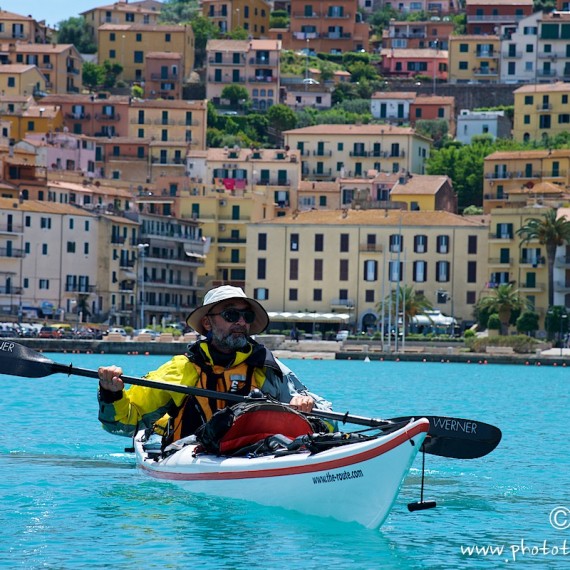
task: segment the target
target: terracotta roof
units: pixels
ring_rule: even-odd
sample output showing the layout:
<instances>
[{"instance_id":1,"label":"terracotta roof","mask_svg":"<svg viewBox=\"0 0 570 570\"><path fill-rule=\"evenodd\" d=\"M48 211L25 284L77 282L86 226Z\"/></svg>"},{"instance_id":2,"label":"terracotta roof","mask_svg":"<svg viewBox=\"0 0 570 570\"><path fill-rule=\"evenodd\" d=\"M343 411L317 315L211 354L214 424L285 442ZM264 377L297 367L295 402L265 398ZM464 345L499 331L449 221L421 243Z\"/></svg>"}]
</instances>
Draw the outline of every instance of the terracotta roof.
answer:
<instances>
[{"instance_id":1,"label":"terracotta roof","mask_svg":"<svg viewBox=\"0 0 570 570\"><path fill-rule=\"evenodd\" d=\"M33 69L37 69L35 65L19 64L7 64L3 65L0 65L0 73L6 74L10 74L10 73L14 74L23 73Z\"/></svg>"},{"instance_id":2,"label":"terracotta roof","mask_svg":"<svg viewBox=\"0 0 570 570\"><path fill-rule=\"evenodd\" d=\"M375 92L371 97L371 99L412 99L416 98L417 94L416 92L390 92Z\"/></svg>"},{"instance_id":3,"label":"terracotta roof","mask_svg":"<svg viewBox=\"0 0 570 570\"><path fill-rule=\"evenodd\" d=\"M94 217L94 215L86 211L68 204L62 204L54 202L31 200L24 200L21 204L18 200L7 198L0 198L0 209L8 209L12 211L17 210L42 213L65 214L70 214L88 217Z\"/></svg>"},{"instance_id":4,"label":"terracotta roof","mask_svg":"<svg viewBox=\"0 0 570 570\"><path fill-rule=\"evenodd\" d=\"M566 21L570 20L570 13L566 12L555 12L547 14L543 14L542 19L542 21L546 21L548 20L555 21L566 20Z\"/></svg>"},{"instance_id":5,"label":"terracotta roof","mask_svg":"<svg viewBox=\"0 0 570 570\"><path fill-rule=\"evenodd\" d=\"M437 50L432 48L412 49L389 48L387 49L382 49L380 53L382 57L392 57L402 59L448 59L448 50Z\"/></svg>"},{"instance_id":6,"label":"terracotta roof","mask_svg":"<svg viewBox=\"0 0 570 570\"><path fill-rule=\"evenodd\" d=\"M115 95L109 95L106 99L94 97L92 101L92 95L86 94L52 94L42 98L42 103L47 104L51 103L56 104L66 103L81 104L95 103L100 104L129 104L129 96ZM0 66L1 70L4 66Z\"/></svg>"},{"instance_id":7,"label":"terracotta roof","mask_svg":"<svg viewBox=\"0 0 570 570\"><path fill-rule=\"evenodd\" d=\"M535 84L522 86L512 92L515 94L522 93L534 93L557 92L570 92L570 83L562 82L557 82L555 83Z\"/></svg>"},{"instance_id":8,"label":"terracotta roof","mask_svg":"<svg viewBox=\"0 0 570 570\"><path fill-rule=\"evenodd\" d=\"M446 182L450 182L450 180L447 176L429 175L413 175L403 184L398 181L390 192L390 196L397 195L413 194L416 195L435 195Z\"/></svg>"},{"instance_id":9,"label":"terracotta roof","mask_svg":"<svg viewBox=\"0 0 570 570\"><path fill-rule=\"evenodd\" d=\"M455 102L455 97L451 96L423 95L419 95L413 103L415 105L434 104L449 104L453 105Z\"/></svg>"},{"instance_id":10,"label":"terracotta roof","mask_svg":"<svg viewBox=\"0 0 570 570\"><path fill-rule=\"evenodd\" d=\"M60 53L65 51L69 49L75 49L75 45L71 44L28 44L16 43L15 48L15 53ZM6 49L7 44L3 43L0 48L2 50Z\"/></svg>"},{"instance_id":11,"label":"terracotta roof","mask_svg":"<svg viewBox=\"0 0 570 570\"><path fill-rule=\"evenodd\" d=\"M281 50L281 40L258 39L248 40L218 40L216 39L207 41L207 51L212 51L245 52L251 50Z\"/></svg>"},{"instance_id":12,"label":"terracotta roof","mask_svg":"<svg viewBox=\"0 0 570 570\"><path fill-rule=\"evenodd\" d=\"M485 157L485 160L498 160L521 159L543 159L550 156L563 158L564 157L570 158L570 148L565 149L539 150L504 151L497 151Z\"/></svg>"},{"instance_id":13,"label":"terracotta roof","mask_svg":"<svg viewBox=\"0 0 570 570\"><path fill-rule=\"evenodd\" d=\"M165 25L151 24L110 24L106 23L98 27L98 31L126 31L149 32L184 32L186 28L191 26L182 24L178 25L169 24Z\"/></svg>"},{"instance_id":14,"label":"terracotta roof","mask_svg":"<svg viewBox=\"0 0 570 570\"><path fill-rule=\"evenodd\" d=\"M76 192L84 192L96 194L113 195L119 197L132 198L132 194L130 191L115 187L105 186L96 186L95 183L86 185L62 181L48 181L48 186L54 188L64 189Z\"/></svg>"},{"instance_id":15,"label":"terracotta roof","mask_svg":"<svg viewBox=\"0 0 570 570\"><path fill-rule=\"evenodd\" d=\"M31 16L26 16L11 12L4 10L0 10L0 20L18 20L35 21L35 19Z\"/></svg>"},{"instance_id":16,"label":"terracotta roof","mask_svg":"<svg viewBox=\"0 0 570 570\"><path fill-rule=\"evenodd\" d=\"M322 124L285 131L284 134L305 135L303 134L326 135L380 135L384 134L389 135L405 135L416 134L415 130L410 127L403 127L381 124L367 124L363 125L343 124Z\"/></svg>"},{"instance_id":17,"label":"terracotta roof","mask_svg":"<svg viewBox=\"0 0 570 570\"><path fill-rule=\"evenodd\" d=\"M334 225L377 226L390 226L397 227L401 224L402 226L427 227L433 226L478 227L489 227L485 219L480 216L473 216L465 217L447 212L439 211L411 211L378 209L362 210L344 209L346 210L313 210L303 211L265 221L257 222L261 224L285 224L298 225L311 224Z\"/></svg>"},{"instance_id":18,"label":"terracotta roof","mask_svg":"<svg viewBox=\"0 0 570 570\"><path fill-rule=\"evenodd\" d=\"M533 0L465 0L465 5L466 7L471 5L475 6L480 5L490 5L494 6L509 5L522 5L533 6Z\"/></svg>"}]
</instances>

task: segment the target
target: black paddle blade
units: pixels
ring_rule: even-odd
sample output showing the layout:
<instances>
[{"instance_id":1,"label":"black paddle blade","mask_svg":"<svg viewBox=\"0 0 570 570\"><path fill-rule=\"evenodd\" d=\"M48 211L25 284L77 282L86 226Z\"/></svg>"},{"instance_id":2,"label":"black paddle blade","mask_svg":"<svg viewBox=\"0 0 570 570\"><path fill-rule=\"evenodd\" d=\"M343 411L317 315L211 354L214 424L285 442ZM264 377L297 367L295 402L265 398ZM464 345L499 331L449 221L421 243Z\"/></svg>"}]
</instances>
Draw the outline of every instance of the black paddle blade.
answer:
<instances>
[{"instance_id":1,"label":"black paddle blade","mask_svg":"<svg viewBox=\"0 0 570 570\"><path fill-rule=\"evenodd\" d=\"M0 342L0 373L17 376L33 378L45 377L56 372L53 361L44 356L40 353L12 341L4 340Z\"/></svg>"},{"instance_id":2,"label":"black paddle blade","mask_svg":"<svg viewBox=\"0 0 570 570\"><path fill-rule=\"evenodd\" d=\"M426 453L460 459L470 459L482 457L490 453L498 446L502 436L501 430L492 425L477 421L458 418L425 415L416 417L426 417L430 423L428 434L423 445ZM393 418L394 422L406 418Z\"/></svg>"}]
</instances>

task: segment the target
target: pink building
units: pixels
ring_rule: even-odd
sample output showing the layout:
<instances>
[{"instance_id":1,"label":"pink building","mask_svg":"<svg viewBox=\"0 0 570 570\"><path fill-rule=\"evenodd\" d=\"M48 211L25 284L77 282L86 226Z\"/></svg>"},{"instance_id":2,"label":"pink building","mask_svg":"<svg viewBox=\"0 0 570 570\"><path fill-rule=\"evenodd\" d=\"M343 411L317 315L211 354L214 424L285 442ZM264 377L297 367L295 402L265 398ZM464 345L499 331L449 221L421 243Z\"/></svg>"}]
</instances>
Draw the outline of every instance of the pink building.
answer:
<instances>
[{"instance_id":1,"label":"pink building","mask_svg":"<svg viewBox=\"0 0 570 570\"><path fill-rule=\"evenodd\" d=\"M381 68L381 74L399 77L413 77L420 75L443 81L447 81L448 71L448 51L435 49L383 49L381 52L382 59Z\"/></svg>"}]
</instances>

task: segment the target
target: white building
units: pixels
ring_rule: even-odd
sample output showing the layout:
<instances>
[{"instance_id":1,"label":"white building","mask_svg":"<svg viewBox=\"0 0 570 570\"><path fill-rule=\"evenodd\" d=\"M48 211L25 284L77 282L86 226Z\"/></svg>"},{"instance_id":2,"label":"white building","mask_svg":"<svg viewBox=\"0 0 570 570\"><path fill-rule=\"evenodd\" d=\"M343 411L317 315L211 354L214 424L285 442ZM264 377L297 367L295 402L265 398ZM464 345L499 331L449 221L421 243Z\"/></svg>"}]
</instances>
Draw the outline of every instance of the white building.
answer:
<instances>
[{"instance_id":1,"label":"white building","mask_svg":"<svg viewBox=\"0 0 570 570\"><path fill-rule=\"evenodd\" d=\"M491 135L493 139L500 138L510 138L511 134L511 124L508 118L504 116L504 111L471 111L463 109L461 110L457 120L457 128L456 139L464 144L470 144L474 136L483 135Z\"/></svg>"}]
</instances>

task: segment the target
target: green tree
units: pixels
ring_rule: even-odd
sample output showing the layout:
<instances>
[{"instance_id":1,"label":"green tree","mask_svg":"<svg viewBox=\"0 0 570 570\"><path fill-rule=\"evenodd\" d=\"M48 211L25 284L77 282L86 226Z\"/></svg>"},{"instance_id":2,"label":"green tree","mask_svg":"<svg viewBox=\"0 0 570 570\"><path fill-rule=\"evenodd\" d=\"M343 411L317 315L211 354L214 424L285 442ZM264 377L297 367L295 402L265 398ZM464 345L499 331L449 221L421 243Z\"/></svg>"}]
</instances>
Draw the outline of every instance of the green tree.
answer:
<instances>
[{"instance_id":1,"label":"green tree","mask_svg":"<svg viewBox=\"0 0 570 570\"><path fill-rule=\"evenodd\" d=\"M500 284L491 294L480 299L478 303L481 309L485 309L491 313L497 313L501 322L501 334L504 335L508 334L508 328L513 311L518 311L528 309L528 304L526 300L522 298L518 290L514 288L512 284Z\"/></svg>"},{"instance_id":2,"label":"green tree","mask_svg":"<svg viewBox=\"0 0 570 570\"><path fill-rule=\"evenodd\" d=\"M536 241L545 247L548 272L548 307L554 306L554 268L556 249L566 243L570 243L570 221L564 216L557 217L557 209L550 209L540 218L529 218L525 220L525 224L518 229L516 234L523 238L519 246L521 247L531 241Z\"/></svg>"},{"instance_id":3,"label":"green tree","mask_svg":"<svg viewBox=\"0 0 570 570\"><path fill-rule=\"evenodd\" d=\"M85 62L82 67L82 79L83 85L92 91L96 90L98 87L103 85L105 80L105 69L100 65L93 63L89 62Z\"/></svg>"},{"instance_id":4,"label":"green tree","mask_svg":"<svg viewBox=\"0 0 570 570\"><path fill-rule=\"evenodd\" d=\"M118 76L122 73L123 69L122 65L118 63L113 63L106 59L103 63L104 76L105 74L103 85L106 88L110 88L114 87L117 82Z\"/></svg>"},{"instance_id":5,"label":"green tree","mask_svg":"<svg viewBox=\"0 0 570 570\"><path fill-rule=\"evenodd\" d=\"M441 148L448 137L449 133L448 122L444 119L438 119L434 120L418 120L416 123L416 130L420 133L432 139L435 148Z\"/></svg>"},{"instance_id":6,"label":"green tree","mask_svg":"<svg viewBox=\"0 0 570 570\"><path fill-rule=\"evenodd\" d=\"M191 20L191 26L194 33L195 45L195 67L203 67L206 55L206 47L209 39L215 39L219 37L219 28L208 18L198 13L196 13Z\"/></svg>"},{"instance_id":7,"label":"green tree","mask_svg":"<svg viewBox=\"0 0 570 570\"><path fill-rule=\"evenodd\" d=\"M198 2L195 0L166 0L161 7L160 16L160 21L163 23L169 23L174 24L183 23L191 21L194 16L197 12L199 8Z\"/></svg>"},{"instance_id":8,"label":"green tree","mask_svg":"<svg viewBox=\"0 0 570 570\"><path fill-rule=\"evenodd\" d=\"M223 88L221 95L221 99L229 99L231 107L236 107L240 101L249 102L249 93L247 89L243 86L238 84L231 84Z\"/></svg>"},{"instance_id":9,"label":"green tree","mask_svg":"<svg viewBox=\"0 0 570 570\"><path fill-rule=\"evenodd\" d=\"M57 43L64 44L73 44L80 53L91 54L96 53L97 46L93 39L90 28L84 18L80 17L72 17L58 23Z\"/></svg>"},{"instance_id":10,"label":"green tree","mask_svg":"<svg viewBox=\"0 0 570 570\"><path fill-rule=\"evenodd\" d=\"M378 80L380 76L377 70L377 68L370 64L361 61L357 61L346 68L351 74L351 82L355 83L360 82L364 79L369 80Z\"/></svg>"},{"instance_id":11,"label":"green tree","mask_svg":"<svg viewBox=\"0 0 570 570\"><path fill-rule=\"evenodd\" d=\"M270 108L267 113L267 118L269 126L280 133L287 130L294 129L297 124L297 118L295 112L284 104L277 104Z\"/></svg>"},{"instance_id":12,"label":"green tree","mask_svg":"<svg viewBox=\"0 0 570 570\"><path fill-rule=\"evenodd\" d=\"M249 36L249 32L243 28L241 27L237 27L230 31L227 35L228 38L234 40L247 40Z\"/></svg>"},{"instance_id":13,"label":"green tree","mask_svg":"<svg viewBox=\"0 0 570 570\"><path fill-rule=\"evenodd\" d=\"M539 316L536 312L532 311L523 311L516 321L516 327L518 332L533 335L539 328Z\"/></svg>"},{"instance_id":14,"label":"green tree","mask_svg":"<svg viewBox=\"0 0 570 570\"><path fill-rule=\"evenodd\" d=\"M545 320L545 328L547 332L547 336L549 340L557 338L559 343L562 343L564 335L568 332L569 327L568 320L568 315L565 306L560 306L551 306L546 315Z\"/></svg>"},{"instance_id":15,"label":"green tree","mask_svg":"<svg viewBox=\"0 0 570 570\"><path fill-rule=\"evenodd\" d=\"M412 286L405 285L399 286L387 296L385 301L389 304L390 309L393 314L397 313L403 313L404 317L405 330L407 330L410 322L412 318L433 309L433 305L431 303L423 293L419 293L414 290ZM377 306L377 312L381 314L382 306L380 302Z\"/></svg>"}]
</instances>

